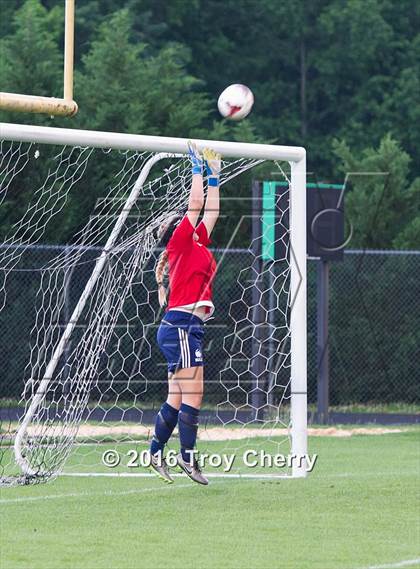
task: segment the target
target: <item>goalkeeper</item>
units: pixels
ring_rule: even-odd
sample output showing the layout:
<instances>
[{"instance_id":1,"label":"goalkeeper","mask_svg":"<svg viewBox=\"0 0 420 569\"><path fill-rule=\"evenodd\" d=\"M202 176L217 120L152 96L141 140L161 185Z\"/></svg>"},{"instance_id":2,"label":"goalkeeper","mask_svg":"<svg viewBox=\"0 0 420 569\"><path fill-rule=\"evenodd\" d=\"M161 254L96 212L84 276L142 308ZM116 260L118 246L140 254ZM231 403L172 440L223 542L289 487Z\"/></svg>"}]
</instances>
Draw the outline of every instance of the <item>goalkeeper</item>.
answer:
<instances>
[{"instance_id":1,"label":"goalkeeper","mask_svg":"<svg viewBox=\"0 0 420 569\"><path fill-rule=\"evenodd\" d=\"M208 247L211 234L219 215L219 178L221 167L221 156L210 149L205 149L202 157L194 145L189 143L189 154L192 166L192 182L186 216L174 213L160 226L158 235L165 248L159 258L155 270L160 306L168 305L157 333L158 345L168 363L168 397L156 417L155 428L150 450L151 456L151 469L168 483L173 481L163 455L164 447L178 422L181 452L177 455L178 466L195 482L206 485L208 481L201 471L193 451L196 443L200 409L203 395L203 323L213 314L212 286L216 271L216 262ZM162 279L168 266L169 276L169 299ZM203 172L207 177L207 197L204 201ZM201 223L197 222L204 205L204 212Z\"/></svg>"}]
</instances>

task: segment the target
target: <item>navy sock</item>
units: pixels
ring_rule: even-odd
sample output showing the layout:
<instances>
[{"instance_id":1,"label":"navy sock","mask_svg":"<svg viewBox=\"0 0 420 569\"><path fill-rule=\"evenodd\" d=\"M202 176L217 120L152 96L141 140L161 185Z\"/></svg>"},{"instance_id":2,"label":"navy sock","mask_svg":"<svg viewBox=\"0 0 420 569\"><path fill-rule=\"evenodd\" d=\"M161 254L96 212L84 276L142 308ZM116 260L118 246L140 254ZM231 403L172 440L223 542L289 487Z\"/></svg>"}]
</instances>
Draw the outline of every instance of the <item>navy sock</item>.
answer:
<instances>
[{"instance_id":1,"label":"navy sock","mask_svg":"<svg viewBox=\"0 0 420 569\"><path fill-rule=\"evenodd\" d=\"M179 411L166 402L165 402L157 415L155 423L155 429L150 448L151 455L163 451L165 445L169 439L177 423Z\"/></svg>"},{"instance_id":2,"label":"navy sock","mask_svg":"<svg viewBox=\"0 0 420 569\"><path fill-rule=\"evenodd\" d=\"M196 441L198 428L198 423L199 409L183 403L181 406L179 413L179 433L181 449L181 453L184 461L191 462L193 455L190 451L194 449Z\"/></svg>"}]
</instances>

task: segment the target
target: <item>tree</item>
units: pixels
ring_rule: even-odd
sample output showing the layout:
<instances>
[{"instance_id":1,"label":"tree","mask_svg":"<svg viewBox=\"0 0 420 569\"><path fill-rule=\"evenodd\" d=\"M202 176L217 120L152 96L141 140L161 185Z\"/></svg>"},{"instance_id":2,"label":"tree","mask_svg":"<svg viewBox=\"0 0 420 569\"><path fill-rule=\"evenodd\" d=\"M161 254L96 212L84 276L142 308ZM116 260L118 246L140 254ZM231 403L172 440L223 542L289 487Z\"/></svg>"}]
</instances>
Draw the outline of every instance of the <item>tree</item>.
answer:
<instances>
[{"instance_id":1,"label":"tree","mask_svg":"<svg viewBox=\"0 0 420 569\"><path fill-rule=\"evenodd\" d=\"M2 2L1 5L0 31L0 39L10 33L11 23L17 11L22 5L22 0L7 0L7 2Z\"/></svg>"},{"instance_id":2,"label":"tree","mask_svg":"<svg viewBox=\"0 0 420 569\"><path fill-rule=\"evenodd\" d=\"M404 6L383 0L350 0L344 4L339 0L333 0L319 17L319 32L323 40L315 65L323 86L324 111L319 114L323 124L318 123L314 129L317 134L323 132L326 138L334 131L337 137L345 139L351 147L361 150L369 146L376 146L386 133L392 133L413 158L418 154L416 150L420 141L418 131L409 127L411 121L419 119L418 110L420 103L419 73L420 41L418 34L420 23L420 11L418 3L405 0ZM412 173L416 171L420 162L411 162Z\"/></svg>"},{"instance_id":3,"label":"tree","mask_svg":"<svg viewBox=\"0 0 420 569\"><path fill-rule=\"evenodd\" d=\"M418 250L420 246L420 178L417 178L411 185L409 189L410 195L410 201L411 207L408 216L408 220L393 242L393 248L400 249L414 249Z\"/></svg>"},{"instance_id":4,"label":"tree","mask_svg":"<svg viewBox=\"0 0 420 569\"><path fill-rule=\"evenodd\" d=\"M62 96L63 56L59 43L62 32L64 12L60 7L49 11L37 0L26 0L11 20L11 33L0 40L0 79L1 89L7 92L45 96ZM0 233L3 237L13 223L20 219L32 197L34 191L46 176L48 164L39 160L36 170L27 173L23 179L13 185L0 208ZM36 124L50 124L50 118L43 115L7 112L0 112L0 121Z\"/></svg>"},{"instance_id":5,"label":"tree","mask_svg":"<svg viewBox=\"0 0 420 569\"><path fill-rule=\"evenodd\" d=\"M59 40L62 33L63 23L63 10L57 8L49 11L44 8L39 0L27 0L24 4L16 13L13 19L12 33L3 38L0 42L0 77L2 90L24 94L31 94L43 96L62 96L63 54L59 47Z\"/></svg>"},{"instance_id":6,"label":"tree","mask_svg":"<svg viewBox=\"0 0 420 569\"><path fill-rule=\"evenodd\" d=\"M80 110L76 122L86 128L139 133L193 136L194 129L198 129L207 118L209 105L206 94L200 91L202 83L187 72L186 67L189 57L189 51L177 44L170 44L163 48L155 55L147 55L147 45L131 43L132 27L130 13L125 9L115 13L101 26L96 40L92 42L91 50L83 59L83 69L77 74L76 87L80 104Z\"/></svg>"},{"instance_id":7,"label":"tree","mask_svg":"<svg viewBox=\"0 0 420 569\"><path fill-rule=\"evenodd\" d=\"M286 2L275 0L225 0L222 10L218 0L77 0L75 98L79 104L79 114L74 118L54 118L53 125L60 126L189 137L235 139L246 136L248 140L306 146L308 153L308 172L315 172L317 179L336 181L341 172L332 142L334 138L346 141L354 156L363 156L364 149L377 147L388 132L411 157L406 182L407 188L420 165L420 131L412 126L420 122L420 83L418 62L420 58L420 3L410 0L397 3L386 0L322 0ZM63 2L58 6L56 0L9 0L2 9L0 32L0 78L2 90L60 96L62 91ZM255 93L255 107L249 118L237 125L222 120L217 112L216 99L222 89L234 81L248 84ZM51 125L53 120L42 115L1 113L1 120ZM238 184L237 193L246 192Z\"/></svg>"},{"instance_id":8,"label":"tree","mask_svg":"<svg viewBox=\"0 0 420 569\"><path fill-rule=\"evenodd\" d=\"M420 178L410 185L408 180L410 157L391 136L387 135L382 140L377 150L369 148L360 153L354 153L345 142L335 142L335 152L342 162L341 167L343 174L347 175L351 187L345 197L346 216L353 225L354 233L351 246L357 248L387 249L398 243L409 244L408 239L418 227L420 196ZM410 242L411 246L418 247L415 243Z\"/></svg>"}]
</instances>

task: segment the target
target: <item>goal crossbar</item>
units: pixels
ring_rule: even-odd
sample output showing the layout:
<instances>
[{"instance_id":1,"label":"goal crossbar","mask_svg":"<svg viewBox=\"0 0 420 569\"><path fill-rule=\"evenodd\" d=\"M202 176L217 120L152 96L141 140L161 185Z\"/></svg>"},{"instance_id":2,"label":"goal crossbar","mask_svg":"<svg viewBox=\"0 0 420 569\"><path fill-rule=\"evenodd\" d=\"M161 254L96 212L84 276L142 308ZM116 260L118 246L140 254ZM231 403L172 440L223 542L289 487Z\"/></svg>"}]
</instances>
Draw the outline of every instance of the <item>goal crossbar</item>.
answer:
<instances>
[{"instance_id":1,"label":"goal crossbar","mask_svg":"<svg viewBox=\"0 0 420 569\"><path fill-rule=\"evenodd\" d=\"M7 123L0 123L0 138L11 141L28 142L47 144L94 147L95 148L176 153L187 153L188 139L182 138L127 134L96 131L89 131L74 129L66 129ZM282 160L296 163L305 160L306 154L305 149L301 147L234 142L193 139L199 148L209 146L216 151L221 153L223 157L232 158L251 158L269 160Z\"/></svg>"},{"instance_id":2,"label":"goal crossbar","mask_svg":"<svg viewBox=\"0 0 420 569\"><path fill-rule=\"evenodd\" d=\"M291 400L291 431L292 453L301 456L307 455L307 390L306 303L306 153L304 148L288 146L205 140L194 140L200 149L208 146L220 153L226 158L245 158L267 160L288 161L291 167L290 194L290 333L291 348L290 370ZM143 151L174 154L188 154L188 139L79 130L0 123L0 139L12 141L109 149ZM306 461L297 461L293 467L293 476L298 477L306 476Z\"/></svg>"}]
</instances>

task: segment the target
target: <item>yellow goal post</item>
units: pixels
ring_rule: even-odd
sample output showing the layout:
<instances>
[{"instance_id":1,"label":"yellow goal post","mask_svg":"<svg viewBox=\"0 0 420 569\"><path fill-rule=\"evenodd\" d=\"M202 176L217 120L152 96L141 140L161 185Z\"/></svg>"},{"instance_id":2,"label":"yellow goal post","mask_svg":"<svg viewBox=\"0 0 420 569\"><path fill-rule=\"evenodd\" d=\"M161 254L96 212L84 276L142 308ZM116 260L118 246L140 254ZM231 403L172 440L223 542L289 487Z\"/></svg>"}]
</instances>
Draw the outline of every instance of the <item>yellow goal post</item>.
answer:
<instances>
[{"instance_id":1,"label":"yellow goal post","mask_svg":"<svg viewBox=\"0 0 420 569\"><path fill-rule=\"evenodd\" d=\"M76 114L78 110L78 105L73 99L74 54L74 33L75 11L75 0L66 0L65 5L65 39L64 62L64 94L63 98L48 97L4 92L0 92L0 110L22 112L41 113L53 116L72 116Z\"/></svg>"}]
</instances>

